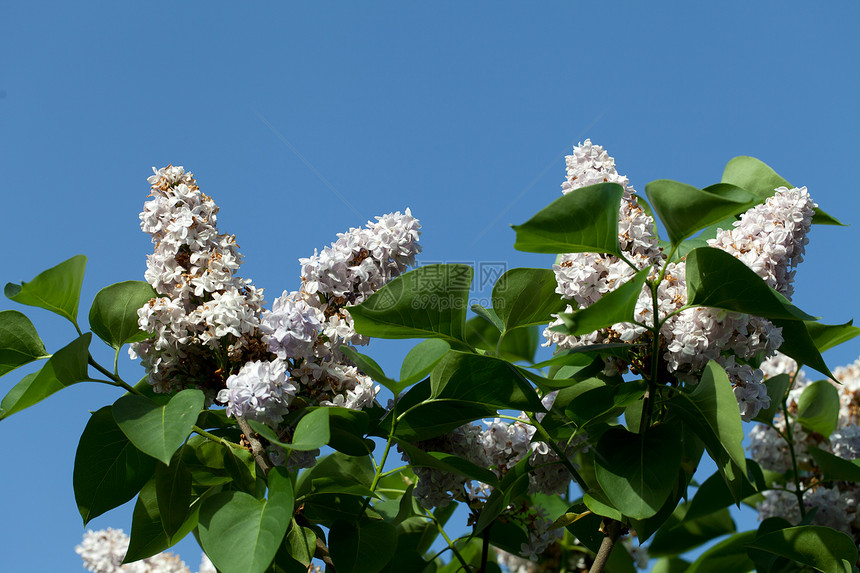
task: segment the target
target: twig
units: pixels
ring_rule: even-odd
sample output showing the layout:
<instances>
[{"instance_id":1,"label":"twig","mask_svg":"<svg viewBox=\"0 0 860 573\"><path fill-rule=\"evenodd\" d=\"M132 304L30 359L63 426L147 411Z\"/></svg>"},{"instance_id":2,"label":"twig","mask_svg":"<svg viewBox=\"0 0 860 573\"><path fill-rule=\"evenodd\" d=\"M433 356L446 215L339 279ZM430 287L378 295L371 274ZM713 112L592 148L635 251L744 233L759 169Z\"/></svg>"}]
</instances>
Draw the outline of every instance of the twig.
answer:
<instances>
[{"instance_id":1,"label":"twig","mask_svg":"<svg viewBox=\"0 0 860 573\"><path fill-rule=\"evenodd\" d=\"M327 546L323 540L318 537L316 539L316 547L314 556L322 560L326 566L326 570L332 573L336 573L335 567L331 559Z\"/></svg>"},{"instance_id":2,"label":"twig","mask_svg":"<svg viewBox=\"0 0 860 573\"><path fill-rule=\"evenodd\" d=\"M602 573L607 562L610 554L614 546L622 531L622 524L614 520L608 520L608 525L604 519L604 538L589 573Z\"/></svg>"},{"instance_id":3,"label":"twig","mask_svg":"<svg viewBox=\"0 0 860 573\"><path fill-rule=\"evenodd\" d=\"M240 416L236 416L236 420L241 430L250 444L252 454L257 464L266 477L273 466L269 460L262 445L244 418Z\"/></svg>"}]
</instances>

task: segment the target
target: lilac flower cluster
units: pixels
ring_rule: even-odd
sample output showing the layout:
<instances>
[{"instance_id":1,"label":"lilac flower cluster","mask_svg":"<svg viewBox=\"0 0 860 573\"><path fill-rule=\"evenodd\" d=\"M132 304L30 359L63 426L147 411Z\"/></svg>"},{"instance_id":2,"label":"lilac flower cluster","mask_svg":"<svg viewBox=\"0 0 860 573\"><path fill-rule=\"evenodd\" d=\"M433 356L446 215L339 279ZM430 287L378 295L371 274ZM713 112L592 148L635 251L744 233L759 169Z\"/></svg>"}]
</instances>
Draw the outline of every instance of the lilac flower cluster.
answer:
<instances>
[{"instance_id":1,"label":"lilac flower cluster","mask_svg":"<svg viewBox=\"0 0 860 573\"><path fill-rule=\"evenodd\" d=\"M86 532L80 545L76 546L75 550L81 557L84 568L94 573L190 573L189 568L176 556L171 553L164 552L145 559L123 565L123 561L129 545L129 538L120 530L109 528L104 530ZM198 573L207 573L203 562ZM204 563L211 565L208 559L204 557Z\"/></svg>"},{"instance_id":2,"label":"lilac flower cluster","mask_svg":"<svg viewBox=\"0 0 860 573\"><path fill-rule=\"evenodd\" d=\"M554 268L558 285L556 291L571 302L566 312L589 306L631 278L636 271L651 266L649 278L654 279L663 273L657 294L658 317L654 317L650 290L644 286L637 302L634 315L638 324L620 323L583 336L571 336L552 331L552 327L562 324L560 319L553 321L544 333L547 346L556 345L558 351L592 344L614 342L647 342L647 330L643 325L653 325L655 320L664 321L660 333L664 343L661 347L667 370L680 380L695 382L708 361L717 360L728 372L744 420L748 421L769 404L761 373L750 364L762 357L771 356L782 343L782 332L769 321L758 317L703 308L681 310L687 303L685 261L669 262L659 248L653 219L639 206L628 178L617 173L614 160L603 149L587 140L567 158L567 177L561 188L565 194L595 183L616 182L625 188L619 215L619 244L631 266L613 255L589 253L563 254ZM791 295L795 267L802 259L815 206L805 188L788 189L780 186L769 199L745 212L730 230L720 229L708 245L726 251L745 263L771 286L786 296ZM628 365L616 358L606 359L606 373L624 372Z\"/></svg>"},{"instance_id":3,"label":"lilac flower cluster","mask_svg":"<svg viewBox=\"0 0 860 573\"><path fill-rule=\"evenodd\" d=\"M218 234L215 202L200 191L192 175L181 167L167 166L148 179L153 193L140 216L142 229L153 238L155 252L148 256L146 278L158 295L138 311L140 328L152 336L132 346L132 356L140 355L149 381L157 392L169 393L189 386L203 389L211 399L225 405L228 416L239 416L265 423L287 439L294 429L281 424L293 403L361 409L372 405L379 388L341 353L340 347L368 342L356 333L347 306L357 304L412 265L419 250L420 225L409 210L382 215L364 228L351 228L328 247L301 261L301 288L276 298L271 310L263 310L262 290L235 275L242 261L233 235ZM312 465L315 453L293 452L288 461L282 448L270 447L271 458L292 467Z\"/></svg>"},{"instance_id":4,"label":"lilac flower cluster","mask_svg":"<svg viewBox=\"0 0 860 573\"><path fill-rule=\"evenodd\" d=\"M159 296L138 310L140 328L151 334L150 339L131 345L131 357L140 356L147 373L147 379L157 392L169 393L190 386L210 390L219 388L226 377L216 364L228 357L241 364L250 356L259 355L256 334L263 302L262 291L236 275L242 260L234 236L218 233L216 216L218 209L213 200L201 192L192 175L179 166L169 166L158 170L149 178L152 200L146 203L140 217L142 230L150 235L155 246L154 253L148 256L145 277Z\"/></svg>"},{"instance_id":5,"label":"lilac flower cluster","mask_svg":"<svg viewBox=\"0 0 860 573\"><path fill-rule=\"evenodd\" d=\"M845 532L860 542L860 513L857 506L860 501L860 486L851 482L825 482L822 470L817 465L809 450L813 446L847 460L860 459L860 428L857 424L860 410L860 358L854 364L834 369L834 375L841 385L836 385L840 398L840 409L836 430L828 437L804 429L793 419L786 420L782 412L776 415L772 427L758 423L750 432L750 450L752 457L764 469L784 475L794 472L791 451L784 436L791 431L794 450L803 496L804 509L808 513L815 510L812 522ZM802 520L794 483L779 480L770 485L776 489L763 492L764 498L757 506L760 518L781 517L795 524ZM794 361L779 354L761 365L766 379L783 373L795 377L787 402L789 416L795 416L798 411L798 402L804 390L810 383Z\"/></svg>"}]
</instances>

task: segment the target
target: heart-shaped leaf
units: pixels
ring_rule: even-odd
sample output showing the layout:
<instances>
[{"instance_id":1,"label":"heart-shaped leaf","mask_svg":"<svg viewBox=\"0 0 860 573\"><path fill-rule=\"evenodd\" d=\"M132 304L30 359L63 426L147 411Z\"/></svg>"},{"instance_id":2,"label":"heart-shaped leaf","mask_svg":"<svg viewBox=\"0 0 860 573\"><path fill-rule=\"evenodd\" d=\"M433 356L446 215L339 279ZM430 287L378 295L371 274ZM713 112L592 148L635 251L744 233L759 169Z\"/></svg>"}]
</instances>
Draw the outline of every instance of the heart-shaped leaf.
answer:
<instances>
[{"instance_id":1,"label":"heart-shaped leaf","mask_svg":"<svg viewBox=\"0 0 860 573\"><path fill-rule=\"evenodd\" d=\"M611 428L603 434L597 445L595 457L595 471L597 480L610 502L626 516L636 519L643 519L658 513L675 485L681 462L680 439L678 429L662 424L647 429L643 434L635 434L620 427Z\"/></svg>"},{"instance_id":2,"label":"heart-shaped leaf","mask_svg":"<svg viewBox=\"0 0 860 573\"><path fill-rule=\"evenodd\" d=\"M100 290L96 295L89 313L89 321L91 330L104 341L115 349L119 349L125 343L143 340L149 335L139 329L137 311L158 294L148 283L141 281L126 281L111 285Z\"/></svg>"},{"instance_id":3,"label":"heart-shaped leaf","mask_svg":"<svg viewBox=\"0 0 860 573\"><path fill-rule=\"evenodd\" d=\"M204 502L199 515L199 530L201 545L215 566L223 573L261 573L267 569L274 558L283 540L291 521L294 501L294 497L289 477L283 468L275 467L269 474L269 496L267 500L259 500L248 494L234 491L216 494Z\"/></svg>"},{"instance_id":4,"label":"heart-shaped leaf","mask_svg":"<svg viewBox=\"0 0 860 573\"><path fill-rule=\"evenodd\" d=\"M204 396L202 391L194 389L186 389L173 396L167 404L162 406L143 396L127 395L120 398L113 405L113 415L118 425L131 442L140 450L168 465L174 453L182 444L191 432L204 403Z\"/></svg>"},{"instance_id":5,"label":"heart-shaped leaf","mask_svg":"<svg viewBox=\"0 0 860 573\"><path fill-rule=\"evenodd\" d=\"M330 531L329 546L331 557L339 573L377 573L390 561L395 552L397 544L397 533L394 526L384 521L367 519L363 519L355 523L340 521L335 522Z\"/></svg>"},{"instance_id":6,"label":"heart-shaped leaf","mask_svg":"<svg viewBox=\"0 0 860 573\"><path fill-rule=\"evenodd\" d=\"M135 448L115 422L109 405L93 413L83 432L76 452L73 475L73 483L76 502L85 524L95 517L128 501L136 495L155 472L155 460Z\"/></svg>"}]
</instances>

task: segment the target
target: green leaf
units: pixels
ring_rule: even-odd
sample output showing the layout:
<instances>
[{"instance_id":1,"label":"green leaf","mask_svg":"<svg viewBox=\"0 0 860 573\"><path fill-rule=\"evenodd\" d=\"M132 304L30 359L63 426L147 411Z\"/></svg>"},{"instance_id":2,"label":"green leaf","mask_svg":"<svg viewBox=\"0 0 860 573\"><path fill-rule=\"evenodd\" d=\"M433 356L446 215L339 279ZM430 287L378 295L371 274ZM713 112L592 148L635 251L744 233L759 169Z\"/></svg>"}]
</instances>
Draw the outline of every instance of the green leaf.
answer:
<instances>
[{"instance_id":1,"label":"green leaf","mask_svg":"<svg viewBox=\"0 0 860 573\"><path fill-rule=\"evenodd\" d=\"M699 487L690 503L684 519L693 520L703 518L735 503L734 496L719 471L717 471L706 479ZM755 494L755 490L748 480L743 480L740 497L745 498Z\"/></svg>"},{"instance_id":2,"label":"green leaf","mask_svg":"<svg viewBox=\"0 0 860 573\"><path fill-rule=\"evenodd\" d=\"M357 333L378 338L440 338L464 341L464 328L468 302L468 295L474 271L468 264L436 264L420 267L393 279L359 305L348 307Z\"/></svg>"},{"instance_id":3,"label":"green leaf","mask_svg":"<svg viewBox=\"0 0 860 573\"><path fill-rule=\"evenodd\" d=\"M140 341L145 339L150 335L140 330L138 326L138 316L137 311L152 299L158 296L154 289L147 283L142 281L126 281L111 285L100 290L95 297L89 313L89 321L91 330L104 341L117 350L126 343Z\"/></svg>"},{"instance_id":4,"label":"green leaf","mask_svg":"<svg viewBox=\"0 0 860 573\"><path fill-rule=\"evenodd\" d=\"M787 374L780 374L764 381L770 401L769 407L765 409L761 409L754 419L756 421L767 424L771 424L776 413L781 409L783 399L791 382L791 377Z\"/></svg>"},{"instance_id":5,"label":"green leaf","mask_svg":"<svg viewBox=\"0 0 860 573\"><path fill-rule=\"evenodd\" d=\"M553 320L552 314L564 311L568 303L556 293L557 283L554 272L549 269L525 268L514 268L503 274L495 284L492 294L492 302L493 308L506 329L522 326L545 324Z\"/></svg>"},{"instance_id":6,"label":"green leaf","mask_svg":"<svg viewBox=\"0 0 860 573\"><path fill-rule=\"evenodd\" d=\"M475 465L464 458L442 452L432 451L426 451L402 440L397 440L398 446L409 458L409 465L413 467L428 467L474 479L496 487L498 479L492 471Z\"/></svg>"},{"instance_id":7,"label":"green leaf","mask_svg":"<svg viewBox=\"0 0 860 573\"><path fill-rule=\"evenodd\" d=\"M807 327L814 322L779 319L771 319L774 325L782 329L783 343L779 348L780 352L794 359L798 364L808 366L835 380L810 335Z\"/></svg>"},{"instance_id":8,"label":"green leaf","mask_svg":"<svg viewBox=\"0 0 860 573\"><path fill-rule=\"evenodd\" d=\"M329 547L331 558L339 573L377 573L390 561L396 551L397 541L396 531L394 526L383 521L367 519L363 519L355 523L349 523L345 521L338 521L332 526L329 536Z\"/></svg>"},{"instance_id":9,"label":"green leaf","mask_svg":"<svg viewBox=\"0 0 860 573\"><path fill-rule=\"evenodd\" d=\"M44 344L38 335L31 321L22 313L12 310L0 311L0 377L19 367L39 359L48 357Z\"/></svg>"},{"instance_id":10,"label":"green leaf","mask_svg":"<svg viewBox=\"0 0 860 573\"><path fill-rule=\"evenodd\" d=\"M119 398L113 405L113 415L119 427L137 448L168 465L174 453L182 444L191 432L204 403L204 396L202 391L194 389L186 389L173 396L167 404L162 406L142 396L128 395Z\"/></svg>"},{"instance_id":11,"label":"green leaf","mask_svg":"<svg viewBox=\"0 0 860 573\"><path fill-rule=\"evenodd\" d=\"M818 466L821 470L825 481L830 480L848 481L860 483L860 460L847 460L813 446L809 446L809 451Z\"/></svg>"},{"instance_id":12,"label":"green leaf","mask_svg":"<svg viewBox=\"0 0 860 573\"><path fill-rule=\"evenodd\" d=\"M723 183L730 183L743 188L759 196L762 201L773 195L777 187L786 187L790 189L794 187L763 162L753 157L745 156L734 157L727 165L722 176ZM816 207L812 222L818 224L846 226L837 219Z\"/></svg>"},{"instance_id":13,"label":"green leaf","mask_svg":"<svg viewBox=\"0 0 860 573\"><path fill-rule=\"evenodd\" d=\"M360 353L350 346L342 345L338 349L361 370L365 374L396 394L397 382L387 377L379 364L370 357Z\"/></svg>"},{"instance_id":14,"label":"green leaf","mask_svg":"<svg viewBox=\"0 0 860 573\"><path fill-rule=\"evenodd\" d=\"M74 463L73 482L76 502L85 524L95 517L128 501L134 497L155 472L155 460L136 449L117 425L113 417L110 406L106 406L93 413L81 436Z\"/></svg>"},{"instance_id":15,"label":"green leaf","mask_svg":"<svg viewBox=\"0 0 860 573\"><path fill-rule=\"evenodd\" d=\"M747 572L755 569L755 565L747 553L747 545L754 540L756 535L756 531L749 531L738 533L715 545L700 555L685 573L712 573Z\"/></svg>"},{"instance_id":16,"label":"green leaf","mask_svg":"<svg viewBox=\"0 0 860 573\"><path fill-rule=\"evenodd\" d=\"M368 489L374 478L375 472L369 456L356 457L348 456L338 452L335 452L317 461L314 466L301 473L297 481L295 491L298 498L314 493L315 484L327 481L338 482L347 485L356 484Z\"/></svg>"},{"instance_id":17,"label":"green leaf","mask_svg":"<svg viewBox=\"0 0 860 573\"><path fill-rule=\"evenodd\" d=\"M772 289L753 271L742 262L730 254L716 248L704 247L693 250L687 257L686 269L688 306L709 307L750 314L771 319L804 320L817 320L796 307L782 295Z\"/></svg>"},{"instance_id":18,"label":"green leaf","mask_svg":"<svg viewBox=\"0 0 860 573\"><path fill-rule=\"evenodd\" d=\"M827 350L854 338L860 334L860 328L853 326L853 320L839 325L829 325L811 321L805 322L807 329L812 340L819 352L824 352Z\"/></svg>"},{"instance_id":19,"label":"green leaf","mask_svg":"<svg viewBox=\"0 0 860 573\"><path fill-rule=\"evenodd\" d=\"M668 558L664 557L657 559L650 573L684 573L690 565L689 562L677 557Z\"/></svg>"},{"instance_id":20,"label":"green leaf","mask_svg":"<svg viewBox=\"0 0 860 573\"><path fill-rule=\"evenodd\" d=\"M510 363L496 358L455 351L450 351L431 373L431 398L461 400L504 408L525 410L533 412L545 411L540 399L535 391Z\"/></svg>"},{"instance_id":21,"label":"green leaf","mask_svg":"<svg viewBox=\"0 0 860 573\"><path fill-rule=\"evenodd\" d=\"M443 434L472 421L497 415L496 408L482 403L451 399L428 399L399 414L396 428L394 434L397 438L412 442L426 440Z\"/></svg>"},{"instance_id":22,"label":"green leaf","mask_svg":"<svg viewBox=\"0 0 860 573\"><path fill-rule=\"evenodd\" d=\"M353 410L341 407L327 407L329 413L330 429L330 438L327 444L332 448L348 455L359 456L367 455L375 448L375 444L370 440L363 438L368 431L370 418L367 412Z\"/></svg>"},{"instance_id":23,"label":"green leaf","mask_svg":"<svg viewBox=\"0 0 860 573\"><path fill-rule=\"evenodd\" d=\"M287 449L303 451L310 451L318 449L328 443L330 438L329 407L321 407L310 412L301 418L296 427L293 437L293 443L282 442L274 431L264 424L253 420L248 420L249 425L258 433L271 442Z\"/></svg>"},{"instance_id":24,"label":"green leaf","mask_svg":"<svg viewBox=\"0 0 860 573\"><path fill-rule=\"evenodd\" d=\"M469 345L487 354L508 360L512 362L521 361L533 362L538 343L538 337L537 326L516 327L501 333L491 322L477 315L466 322L466 340Z\"/></svg>"},{"instance_id":25,"label":"green leaf","mask_svg":"<svg viewBox=\"0 0 860 573\"><path fill-rule=\"evenodd\" d=\"M129 546L123 563L128 563L156 555L177 543L197 526L199 510L203 500L209 495L209 490L201 496L196 496L188 509L188 516L178 531L173 536L168 536L163 527L163 523L159 510L156 479L151 479L141 488L133 512Z\"/></svg>"},{"instance_id":26,"label":"green leaf","mask_svg":"<svg viewBox=\"0 0 860 573\"><path fill-rule=\"evenodd\" d=\"M606 294L590 306L576 312L559 314L559 318L563 321L562 325L554 326L551 330L571 335L582 335L617 323L630 322L634 319L635 308L650 270L650 266L637 272L631 280L621 285L616 289Z\"/></svg>"},{"instance_id":27,"label":"green leaf","mask_svg":"<svg viewBox=\"0 0 860 573\"><path fill-rule=\"evenodd\" d=\"M681 463L680 437L676 428L661 424L647 429L643 434L634 434L621 427L614 427L605 432L598 442L595 457L595 471L598 482L611 503L625 515L637 519L644 519L657 513L672 491Z\"/></svg>"},{"instance_id":28,"label":"green leaf","mask_svg":"<svg viewBox=\"0 0 860 573\"><path fill-rule=\"evenodd\" d=\"M294 501L294 497L288 474L281 468L275 467L269 474L269 495L267 500L259 500L248 494L234 491L216 494L204 502L200 512L199 525L200 540L204 550L218 569L224 573L263 573L274 558L291 522Z\"/></svg>"},{"instance_id":29,"label":"green leaf","mask_svg":"<svg viewBox=\"0 0 860 573\"><path fill-rule=\"evenodd\" d=\"M529 483L529 473L533 467L529 464L529 457L526 456L509 469L492 492L481 510L474 528L474 534L479 533L491 524L510 505L527 494Z\"/></svg>"},{"instance_id":30,"label":"green leaf","mask_svg":"<svg viewBox=\"0 0 860 573\"><path fill-rule=\"evenodd\" d=\"M470 308L478 316L491 323L500 333L504 331L505 327L501 320L492 308L488 309L478 304L473 304Z\"/></svg>"},{"instance_id":31,"label":"green leaf","mask_svg":"<svg viewBox=\"0 0 860 573\"><path fill-rule=\"evenodd\" d=\"M678 245L686 238L691 236L697 231L726 218L743 212L759 201L757 196L736 186L724 183L712 186L704 190L685 184L669 180L657 180L646 185L646 193L650 202L667 229L671 243Z\"/></svg>"},{"instance_id":32,"label":"green leaf","mask_svg":"<svg viewBox=\"0 0 860 573\"><path fill-rule=\"evenodd\" d=\"M798 401L798 408L797 419L803 427L810 431L819 433L826 438L835 430L838 422L840 403L838 389L827 380L821 380L808 385L803 391Z\"/></svg>"},{"instance_id":33,"label":"green leaf","mask_svg":"<svg viewBox=\"0 0 860 573\"><path fill-rule=\"evenodd\" d=\"M526 252L545 253L563 253L588 252L620 254L618 242L618 219L620 204L624 191L618 183L602 183L585 187L564 195L536 214L524 224L512 226L516 233L515 249Z\"/></svg>"},{"instance_id":34,"label":"green leaf","mask_svg":"<svg viewBox=\"0 0 860 573\"><path fill-rule=\"evenodd\" d=\"M748 547L759 549L788 558L826 573L851 573L854 564L858 558L858 550L852 539L846 534L827 527L807 525L782 529L764 535L749 543Z\"/></svg>"},{"instance_id":35,"label":"green leaf","mask_svg":"<svg viewBox=\"0 0 860 573\"><path fill-rule=\"evenodd\" d=\"M286 543L289 547L289 553L292 558L303 565L306 569L310 564L314 556L316 545L316 534L312 529L297 525L293 520L293 525L287 535Z\"/></svg>"},{"instance_id":36,"label":"green leaf","mask_svg":"<svg viewBox=\"0 0 860 573\"><path fill-rule=\"evenodd\" d=\"M400 380L397 384L398 393L407 387L426 378L444 356L450 349L450 345L442 339L428 339L415 346L406 356L401 366Z\"/></svg>"},{"instance_id":37,"label":"green leaf","mask_svg":"<svg viewBox=\"0 0 860 573\"><path fill-rule=\"evenodd\" d=\"M158 464L155 473L156 492L158 499L158 509L164 531L168 536L173 536L181 529L188 516L192 493L192 474L178 457L170 466Z\"/></svg>"},{"instance_id":38,"label":"green leaf","mask_svg":"<svg viewBox=\"0 0 860 573\"><path fill-rule=\"evenodd\" d=\"M706 365L700 380L691 392L683 389L670 400L670 408L679 414L685 425L693 431L702 441L734 495L739 502L746 473L746 463L742 442L744 434L738 404L725 371L713 360Z\"/></svg>"},{"instance_id":39,"label":"green leaf","mask_svg":"<svg viewBox=\"0 0 860 573\"><path fill-rule=\"evenodd\" d=\"M695 548L710 540L723 535L735 532L735 524L731 517L727 507L696 519L686 519L687 506L682 505L677 507L672 516L656 533L648 548L649 556L656 557L678 555Z\"/></svg>"},{"instance_id":40,"label":"green leaf","mask_svg":"<svg viewBox=\"0 0 860 573\"><path fill-rule=\"evenodd\" d=\"M19 284L7 283L4 290L6 296L10 299L19 303L46 309L70 320L73 324L77 325L77 316L80 294L87 258L83 255L77 255L39 274L30 282L23 282Z\"/></svg>"},{"instance_id":41,"label":"green leaf","mask_svg":"<svg viewBox=\"0 0 860 573\"><path fill-rule=\"evenodd\" d=\"M10 390L0 403L0 421L17 412L36 404L51 395L73 384L88 380L87 366L88 348L92 334L86 333L55 353L47 361L38 372L29 374Z\"/></svg>"}]
</instances>

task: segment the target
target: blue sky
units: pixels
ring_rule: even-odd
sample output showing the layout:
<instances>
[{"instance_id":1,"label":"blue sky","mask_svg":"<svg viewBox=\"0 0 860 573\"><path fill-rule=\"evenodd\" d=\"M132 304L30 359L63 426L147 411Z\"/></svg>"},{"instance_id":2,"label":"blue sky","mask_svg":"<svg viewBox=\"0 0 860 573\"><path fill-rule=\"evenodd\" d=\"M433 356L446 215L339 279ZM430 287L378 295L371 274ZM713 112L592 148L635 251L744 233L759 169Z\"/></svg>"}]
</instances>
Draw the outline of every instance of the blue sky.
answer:
<instances>
[{"instance_id":1,"label":"blue sky","mask_svg":"<svg viewBox=\"0 0 860 573\"><path fill-rule=\"evenodd\" d=\"M564 154L586 137L606 147L639 191L651 179L670 178L700 186L718 181L725 163L735 155L757 155L796 185L806 185L821 207L853 225L847 228L815 227L797 278L795 303L832 324L860 315L856 255L860 206L856 174L860 121L856 2L631 3L517 2L185 4L44 3L4 2L0 8L0 159L3 206L1 282L19 282L79 252L89 256L82 310L103 285L142 277L151 244L137 226L151 165L183 164L220 207L219 229L235 234L246 258L242 274L267 291L267 301L298 284L298 259L334 240L336 234L379 214L410 207L423 224L424 261L504 261L510 266L549 266L553 257L514 252L510 223L520 223L560 194ZM89 413L118 397L112 388L78 385L0 423L0 500L5 567L11 571L80 571L73 549L83 532L70 485L74 450ZM72 327L43 310L28 311L51 352L72 338ZM130 527L131 505L93 521L92 527ZM406 347L375 345L369 353L393 370ZM860 341L827 353L831 366L851 363L860 353ZM194 571L199 553L191 540L178 549ZM23 369L0 379L3 392L22 377ZM122 373L137 380L141 367L126 360ZM17 308L4 298L0 309Z\"/></svg>"}]
</instances>

